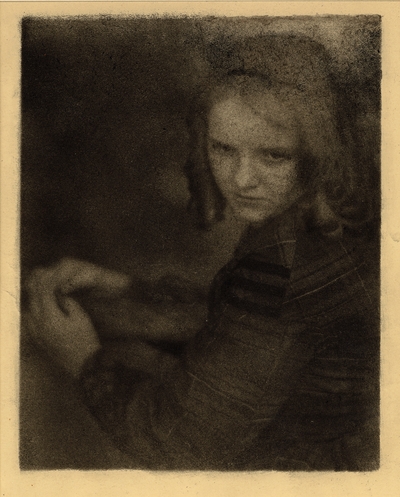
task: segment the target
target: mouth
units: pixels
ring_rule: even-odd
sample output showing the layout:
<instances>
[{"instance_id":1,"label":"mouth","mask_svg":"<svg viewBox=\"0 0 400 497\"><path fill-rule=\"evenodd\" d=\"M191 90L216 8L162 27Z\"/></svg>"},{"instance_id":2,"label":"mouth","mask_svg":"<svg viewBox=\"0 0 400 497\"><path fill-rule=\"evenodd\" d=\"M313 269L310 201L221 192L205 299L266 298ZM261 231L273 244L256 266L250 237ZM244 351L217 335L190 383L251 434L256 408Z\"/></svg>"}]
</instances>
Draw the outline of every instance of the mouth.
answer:
<instances>
[{"instance_id":1,"label":"mouth","mask_svg":"<svg viewBox=\"0 0 400 497\"><path fill-rule=\"evenodd\" d=\"M235 197L236 200L244 202L260 202L265 200L264 197L259 197L249 196L238 194L236 194Z\"/></svg>"}]
</instances>

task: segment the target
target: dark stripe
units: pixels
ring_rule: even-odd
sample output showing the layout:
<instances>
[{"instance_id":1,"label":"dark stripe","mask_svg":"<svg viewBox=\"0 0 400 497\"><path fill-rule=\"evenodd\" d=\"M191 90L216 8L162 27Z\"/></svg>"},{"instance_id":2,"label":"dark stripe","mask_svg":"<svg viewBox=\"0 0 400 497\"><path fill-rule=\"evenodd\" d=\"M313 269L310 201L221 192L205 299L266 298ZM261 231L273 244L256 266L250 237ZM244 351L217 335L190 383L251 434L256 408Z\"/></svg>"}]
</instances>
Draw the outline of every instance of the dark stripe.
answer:
<instances>
[{"instance_id":1,"label":"dark stripe","mask_svg":"<svg viewBox=\"0 0 400 497\"><path fill-rule=\"evenodd\" d=\"M238 268L243 268L256 271L279 276L286 279L289 279L291 273L289 269L281 265L258 260L251 258L247 258L239 261L237 267Z\"/></svg>"},{"instance_id":2,"label":"dark stripe","mask_svg":"<svg viewBox=\"0 0 400 497\"><path fill-rule=\"evenodd\" d=\"M226 297L226 302L230 304L239 309L244 310L248 312L270 317L277 317L280 315L281 309L280 307L275 308L258 304L245 300L243 300L234 295L230 295Z\"/></svg>"},{"instance_id":3,"label":"dark stripe","mask_svg":"<svg viewBox=\"0 0 400 497\"><path fill-rule=\"evenodd\" d=\"M285 296L286 288L255 281L236 275L231 277L229 282L233 285L243 289L260 293L265 294L281 297Z\"/></svg>"}]
</instances>

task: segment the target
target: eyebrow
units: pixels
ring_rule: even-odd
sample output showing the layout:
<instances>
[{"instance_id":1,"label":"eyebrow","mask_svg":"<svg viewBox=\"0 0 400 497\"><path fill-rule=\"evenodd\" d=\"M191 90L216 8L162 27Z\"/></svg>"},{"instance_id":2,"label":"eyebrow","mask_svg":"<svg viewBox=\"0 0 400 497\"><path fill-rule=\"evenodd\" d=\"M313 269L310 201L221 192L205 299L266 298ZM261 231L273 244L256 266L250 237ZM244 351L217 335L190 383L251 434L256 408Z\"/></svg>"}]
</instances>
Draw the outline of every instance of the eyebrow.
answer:
<instances>
[{"instance_id":1,"label":"eyebrow","mask_svg":"<svg viewBox=\"0 0 400 497\"><path fill-rule=\"evenodd\" d=\"M283 156L291 157L296 154L297 150L297 148L285 147L260 147L259 150L263 152L266 152L279 154Z\"/></svg>"},{"instance_id":2,"label":"eyebrow","mask_svg":"<svg viewBox=\"0 0 400 497\"><path fill-rule=\"evenodd\" d=\"M287 147L278 146L274 147L260 147L257 149L261 152L275 153L280 154L284 156L291 157L297 153L297 147ZM234 149L235 147L218 139L208 135L208 140L212 142L213 144L220 145Z\"/></svg>"},{"instance_id":3,"label":"eyebrow","mask_svg":"<svg viewBox=\"0 0 400 497\"><path fill-rule=\"evenodd\" d=\"M221 140L208 135L207 137L209 141L213 142L213 144L227 146L225 147L235 148L235 147Z\"/></svg>"}]
</instances>

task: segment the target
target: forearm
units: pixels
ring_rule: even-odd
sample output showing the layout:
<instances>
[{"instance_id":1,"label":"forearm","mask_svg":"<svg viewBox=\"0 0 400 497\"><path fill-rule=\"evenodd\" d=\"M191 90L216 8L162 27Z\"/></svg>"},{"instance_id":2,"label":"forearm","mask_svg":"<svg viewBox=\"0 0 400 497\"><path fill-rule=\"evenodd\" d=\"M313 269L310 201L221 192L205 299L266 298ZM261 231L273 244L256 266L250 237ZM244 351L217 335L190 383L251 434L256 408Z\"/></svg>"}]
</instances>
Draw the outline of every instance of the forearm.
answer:
<instances>
[{"instance_id":1,"label":"forearm","mask_svg":"<svg viewBox=\"0 0 400 497\"><path fill-rule=\"evenodd\" d=\"M220 291L213 292L213 299L217 305L212 308L208 325L190 341L183 356L159 378L136 371L121 373L119 378L124 387L108 388L116 394L101 393L101 382L95 368L86 377L86 401L104 428L112 434L119 445L133 456L140 467L172 469L234 469L238 458L256 444L261 432L267 428L294 389L299 370L309 361L314 351L309 341L301 339L306 326L297 313L288 321L281 311L289 270L277 264L261 264L257 262L256 275L246 273L235 279L224 271L216 281ZM90 380L98 384L100 391L99 400L92 396L88 387ZM280 252L275 250L276 260L280 261Z\"/></svg>"},{"instance_id":2,"label":"forearm","mask_svg":"<svg viewBox=\"0 0 400 497\"><path fill-rule=\"evenodd\" d=\"M206 304L197 303L189 304L172 302L164 303L145 303L131 300L126 298L114 299L92 299L86 298L83 302L83 306L92 319L101 337L110 338L116 337L139 338L151 341L169 341L174 342L188 341L201 329L205 322L207 314Z\"/></svg>"},{"instance_id":3,"label":"forearm","mask_svg":"<svg viewBox=\"0 0 400 497\"><path fill-rule=\"evenodd\" d=\"M193 340L183 358L177 359L158 351L153 354L156 375L139 367L134 368L134 359L127 368L117 362L107 362L105 356L86 370L82 380L86 403L105 430L111 433L119 446L132 455L139 467L166 469L225 469L234 468L236 458L255 442L261 430L268 425L290 393L296 373L308 358L307 354L296 347L296 333L293 329L290 335L278 333L283 329L275 329L276 333L263 335L241 323L235 325L227 321L221 321L219 328L203 331ZM291 354L294 360L288 361Z\"/></svg>"}]
</instances>

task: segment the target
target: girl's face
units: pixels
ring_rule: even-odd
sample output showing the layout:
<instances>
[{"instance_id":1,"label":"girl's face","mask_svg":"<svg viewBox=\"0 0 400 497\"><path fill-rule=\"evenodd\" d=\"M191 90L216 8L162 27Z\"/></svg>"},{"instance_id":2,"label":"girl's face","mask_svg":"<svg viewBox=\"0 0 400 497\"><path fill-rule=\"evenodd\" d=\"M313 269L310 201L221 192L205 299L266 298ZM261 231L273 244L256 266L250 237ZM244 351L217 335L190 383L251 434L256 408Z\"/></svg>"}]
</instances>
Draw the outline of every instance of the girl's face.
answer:
<instances>
[{"instance_id":1,"label":"girl's face","mask_svg":"<svg viewBox=\"0 0 400 497\"><path fill-rule=\"evenodd\" d=\"M208 128L207 145L211 169L220 190L236 217L251 223L260 223L279 214L296 202L301 194L297 171L299 140L293 117L288 110L272 93L266 92L261 93L257 92L245 96L233 91L229 91L211 107L208 118Z\"/></svg>"}]
</instances>

